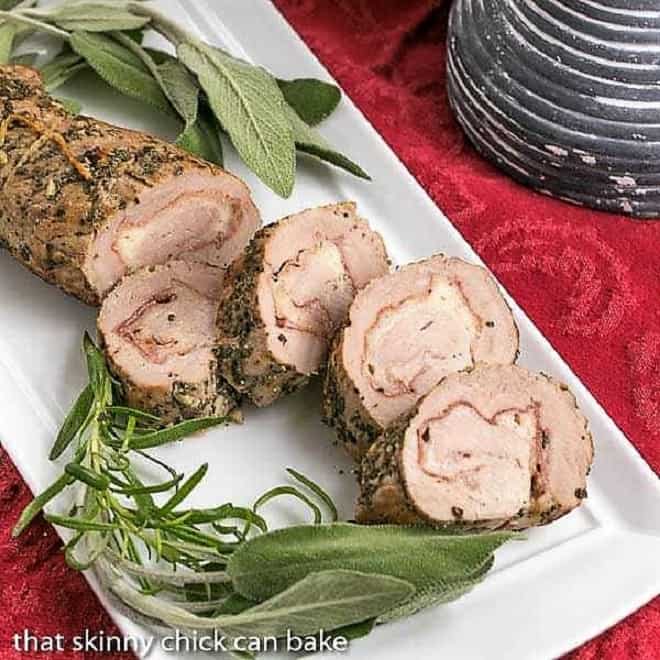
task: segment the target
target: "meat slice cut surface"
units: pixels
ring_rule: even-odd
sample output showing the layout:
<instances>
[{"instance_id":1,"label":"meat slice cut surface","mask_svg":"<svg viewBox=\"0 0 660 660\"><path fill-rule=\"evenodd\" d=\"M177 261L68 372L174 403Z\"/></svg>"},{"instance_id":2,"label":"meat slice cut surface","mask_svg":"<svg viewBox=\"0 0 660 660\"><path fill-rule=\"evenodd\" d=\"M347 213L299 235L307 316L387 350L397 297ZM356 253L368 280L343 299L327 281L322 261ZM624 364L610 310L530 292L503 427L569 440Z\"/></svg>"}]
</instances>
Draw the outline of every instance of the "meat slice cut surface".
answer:
<instances>
[{"instance_id":1,"label":"meat slice cut surface","mask_svg":"<svg viewBox=\"0 0 660 660\"><path fill-rule=\"evenodd\" d=\"M0 131L3 137L2 153L6 161L0 169L0 245L7 247L14 257L40 277L88 303L97 305L124 274L146 266L161 264L174 259L226 266L241 252L261 222L246 185L236 177L180 149L146 134L117 127L88 117L71 115L44 90L39 72L22 66L0 66Z\"/></svg>"},{"instance_id":2,"label":"meat slice cut surface","mask_svg":"<svg viewBox=\"0 0 660 660\"><path fill-rule=\"evenodd\" d=\"M257 232L245 255L232 266L227 279L225 299L218 321L221 339L218 353L223 375L238 391L246 393L254 403L260 406L268 405L282 395L301 386L324 365L332 338L344 322L349 307L356 293L372 279L388 272L389 264L382 240L357 213L354 203L342 203L307 210L283 219Z\"/></svg>"},{"instance_id":3,"label":"meat slice cut surface","mask_svg":"<svg viewBox=\"0 0 660 660\"><path fill-rule=\"evenodd\" d=\"M586 479L593 457L592 440L584 417L567 387L544 375L532 373L519 366L478 365L474 369L448 376L421 401L415 413L398 420L372 445L361 463L361 492L357 515L361 522L426 523L442 526L495 527L521 528L549 522L571 511L586 497Z\"/></svg>"},{"instance_id":4,"label":"meat slice cut surface","mask_svg":"<svg viewBox=\"0 0 660 660\"><path fill-rule=\"evenodd\" d=\"M347 450L359 459L376 437L394 420L412 408L416 402L446 375L472 366L478 362L510 364L517 358L518 333L511 313L495 282L485 269L458 259L439 255L408 265L372 282L359 293L351 305L348 324L339 337L330 357L324 390L323 416L326 422L335 427Z\"/></svg>"},{"instance_id":5,"label":"meat slice cut surface","mask_svg":"<svg viewBox=\"0 0 660 660\"><path fill-rule=\"evenodd\" d=\"M162 181L158 186L142 191L125 210L110 216L107 222L98 228L96 235L89 243L81 270L99 298L103 297L122 276L144 266L158 265L174 259L226 267L238 256L260 224L259 217L251 202L246 187L233 176L215 169L204 172L193 169Z\"/></svg>"},{"instance_id":6,"label":"meat slice cut surface","mask_svg":"<svg viewBox=\"0 0 660 660\"><path fill-rule=\"evenodd\" d=\"M122 383L128 404L152 412L169 421L205 416L227 415L236 407L237 401L229 387L217 379L217 365L214 353L217 332L215 323L220 301L224 270L214 266L173 260L167 264L143 269L125 277L103 302L98 322L98 326L110 367Z\"/></svg>"}]
</instances>

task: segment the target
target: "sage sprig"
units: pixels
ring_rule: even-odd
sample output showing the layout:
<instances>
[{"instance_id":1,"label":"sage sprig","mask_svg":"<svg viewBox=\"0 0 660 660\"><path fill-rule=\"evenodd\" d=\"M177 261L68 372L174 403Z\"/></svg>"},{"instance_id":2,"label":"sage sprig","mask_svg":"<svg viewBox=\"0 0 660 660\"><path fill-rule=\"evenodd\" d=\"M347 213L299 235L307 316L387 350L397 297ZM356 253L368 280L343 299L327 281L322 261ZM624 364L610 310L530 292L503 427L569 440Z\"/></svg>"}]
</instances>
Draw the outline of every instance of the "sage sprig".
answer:
<instances>
[{"instance_id":1,"label":"sage sprig","mask_svg":"<svg viewBox=\"0 0 660 660\"><path fill-rule=\"evenodd\" d=\"M114 575L101 566L101 576L107 588L133 611L167 626L198 630L218 630L227 635L282 636L286 634L307 635L323 630L352 639L369 633L375 624L410 615L423 608L454 600L478 584L493 565L493 551L513 535L506 533L494 533L482 535L454 535L424 528L384 526L366 528L344 523L326 523L320 525L295 527L266 533L244 541L228 558L225 570L207 574L194 574L195 585L207 584L207 598L193 598L193 605L184 600L168 598L164 600L136 587L127 576L140 576L181 582L187 578L179 574L172 578L143 569L139 571L115 562Z\"/></svg>"},{"instance_id":2,"label":"sage sprig","mask_svg":"<svg viewBox=\"0 0 660 660\"><path fill-rule=\"evenodd\" d=\"M296 153L311 155L361 178L369 178L361 167L335 149L312 128L332 114L340 102L341 92L336 86L313 79L280 80L265 69L235 57L223 49L204 43L161 14L150 3L65 0L53 6L35 7L32 0L0 3L0 63L10 61L17 33L44 32L62 39L66 48L43 67L46 88L52 91L82 71L91 71L120 92L180 120L183 127L176 141L180 147L213 162L222 164L221 134L229 139L244 162L264 183L281 196L288 197L293 189L296 170ZM166 38L176 50L176 57L144 47L141 43L144 30L154 30Z\"/></svg>"},{"instance_id":3,"label":"sage sprig","mask_svg":"<svg viewBox=\"0 0 660 660\"><path fill-rule=\"evenodd\" d=\"M295 526L275 531L249 540L233 553L226 566L237 593L256 602L270 597L316 571L339 569L389 575L405 580L415 586L416 592L399 611L390 612L387 619L411 613L431 604L456 597L478 583L492 564L493 552L513 534L504 532L475 535L452 534L428 528L380 525L366 526L347 523L337 523L332 525L312 526Z\"/></svg>"}]
</instances>

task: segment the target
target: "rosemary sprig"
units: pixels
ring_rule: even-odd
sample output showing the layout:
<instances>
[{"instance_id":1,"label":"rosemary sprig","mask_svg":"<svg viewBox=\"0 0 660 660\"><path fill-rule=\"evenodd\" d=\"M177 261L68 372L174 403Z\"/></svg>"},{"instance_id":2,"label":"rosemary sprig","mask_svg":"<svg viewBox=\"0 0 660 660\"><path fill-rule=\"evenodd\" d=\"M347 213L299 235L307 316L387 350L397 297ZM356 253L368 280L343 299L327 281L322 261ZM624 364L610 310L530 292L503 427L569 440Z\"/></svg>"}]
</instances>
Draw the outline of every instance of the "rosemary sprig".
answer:
<instances>
[{"instance_id":1,"label":"rosemary sprig","mask_svg":"<svg viewBox=\"0 0 660 660\"><path fill-rule=\"evenodd\" d=\"M19 536L47 505L69 487L77 487L77 504L68 515L45 514L46 519L54 524L78 532L65 547L67 560L75 569L88 568L99 555L110 553L113 560L140 566L145 556L176 568L180 565L194 571L205 573L209 560L224 565L229 554L248 537L250 531L267 532L267 522L256 510L266 501L281 495L294 495L313 511L317 524L323 520L320 508L311 498L295 486L289 485L276 488L257 500L252 509L228 504L206 509L180 508L205 476L209 467L205 463L188 478L148 454L143 450L176 441L202 430L230 422L229 418L201 418L165 427L157 416L125 405L118 387L112 377L103 354L89 336L84 334L83 347L89 380L62 425L50 454L52 460L57 459L74 445L73 457L57 480L26 507L13 531L14 536ZM162 482L145 485L137 474L136 459L148 459L167 474ZM337 512L329 496L317 485L300 473L291 470L292 475L326 505L335 517ZM168 495L160 506L152 497L156 494ZM148 569L139 568L145 576Z\"/></svg>"},{"instance_id":2,"label":"rosemary sprig","mask_svg":"<svg viewBox=\"0 0 660 660\"><path fill-rule=\"evenodd\" d=\"M172 564L181 564L194 568L206 561L208 554L223 553L233 546L221 538L204 532L195 521L191 511L182 514L176 510L205 476L207 466L202 466L189 480L156 460L157 465L167 473L167 478L160 483L147 486L136 475L133 456L148 457L142 450L175 441L201 430L229 422L224 418L207 418L186 421L173 426L165 426L153 415L123 405L102 353L86 333L83 343L89 381L67 416L50 453L51 460L58 458L73 444L75 448L73 459L65 466L63 475L27 507L14 530L15 536L21 533L47 504L67 488L75 485L80 488L78 500L83 503L66 516L46 515L50 522L80 532L67 545L67 556L77 568L90 563L76 558L76 552L90 543L97 546L100 540L125 560L137 561L135 550L141 545L147 553ZM153 494L172 492L164 506L155 505ZM234 517L241 517L241 510L224 509ZM247 522L252 516L242 516Z\"/></svg>"}]
</instances>

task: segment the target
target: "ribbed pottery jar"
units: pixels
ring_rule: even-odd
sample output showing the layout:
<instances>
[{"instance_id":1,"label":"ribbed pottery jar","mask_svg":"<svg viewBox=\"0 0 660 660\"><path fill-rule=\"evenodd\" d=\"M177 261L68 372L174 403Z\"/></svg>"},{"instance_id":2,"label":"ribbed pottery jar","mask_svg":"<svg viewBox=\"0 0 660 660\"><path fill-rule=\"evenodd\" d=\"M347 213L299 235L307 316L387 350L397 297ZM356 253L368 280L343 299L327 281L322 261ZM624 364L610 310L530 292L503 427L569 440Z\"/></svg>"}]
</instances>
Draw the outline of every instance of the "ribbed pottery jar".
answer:
<instances>
[{"instance_id":1,"label":"ribbed pottery jar","mask_svg":"<svg viewBox=\"0 0 660 660\"><path fill-rule=\"evenodd\" d=\"M454 0L451 12L448 45L448 83L450 102L461 125L477 149L516 179L546 194L587 206L647 218L660 217L660 0Z\"/></svg>"}]
</instances>

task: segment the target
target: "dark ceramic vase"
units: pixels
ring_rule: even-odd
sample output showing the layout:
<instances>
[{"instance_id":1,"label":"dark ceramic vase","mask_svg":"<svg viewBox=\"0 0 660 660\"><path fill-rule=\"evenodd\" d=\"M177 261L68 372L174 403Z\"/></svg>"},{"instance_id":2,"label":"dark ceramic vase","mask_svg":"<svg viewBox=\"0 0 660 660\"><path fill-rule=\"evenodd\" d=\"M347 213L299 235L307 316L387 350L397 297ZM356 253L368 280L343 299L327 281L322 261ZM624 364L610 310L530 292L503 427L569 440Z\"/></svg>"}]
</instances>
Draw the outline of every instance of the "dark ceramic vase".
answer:
<instances>
[{"instance_id":1,"label":"dark ceramic vase","mask_svg":"<svg viewBox=\"0 0 660 660\"><path fill-rule=\"evenodd\" d=\"M540 191L575 203L643 218L660 217L660 0L455 0L451 11L448 45L448 84L450 101L459 121L476 148L514 178Z\"/></svg>"}]
</instances>

